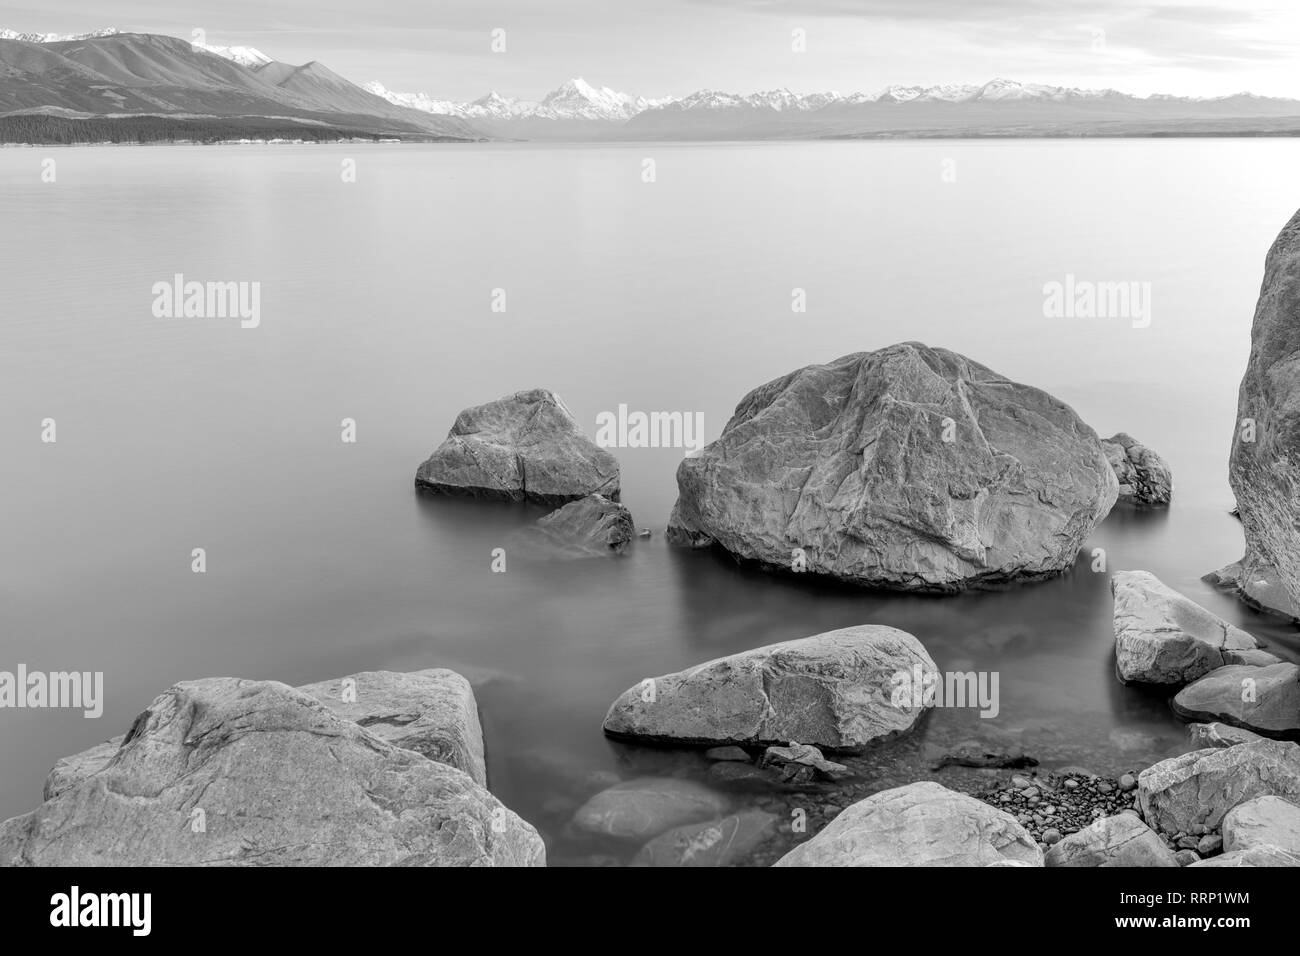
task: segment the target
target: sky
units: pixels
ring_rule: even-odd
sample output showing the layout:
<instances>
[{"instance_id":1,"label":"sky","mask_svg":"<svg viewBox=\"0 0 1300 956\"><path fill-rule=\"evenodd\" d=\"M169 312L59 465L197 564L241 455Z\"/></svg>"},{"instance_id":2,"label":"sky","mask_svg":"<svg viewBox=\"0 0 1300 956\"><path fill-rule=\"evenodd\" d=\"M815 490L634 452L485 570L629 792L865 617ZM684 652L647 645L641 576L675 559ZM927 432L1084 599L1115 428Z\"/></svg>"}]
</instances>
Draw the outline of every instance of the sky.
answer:
<instances>
[{"instance_id":1,"label":"sky","mask_svg":"<svg viewBox=\"0 0 1300 956\"><path fill-rule=\"evenodd\" d=\"M1243 91L1300 98L1300 0L1217 2L1130 0L376 0L120 0L5 1L0 26L25 32L80 32L107 27L193 38L197 29L209 44L254 46L273 58L294 64L316 59L359 84L377 79L390 89L456 100L475 99L489 91L535 100L570 77L644 96L682 95L704 88L743 93L784 87L802 93L826 90L873 92L892 84L982 83L995 77L1088 88L1112 88L1135 94L1224 95ZM493 31L504 31L504 51L493 51Z\"/></svg>"}]
</instances>

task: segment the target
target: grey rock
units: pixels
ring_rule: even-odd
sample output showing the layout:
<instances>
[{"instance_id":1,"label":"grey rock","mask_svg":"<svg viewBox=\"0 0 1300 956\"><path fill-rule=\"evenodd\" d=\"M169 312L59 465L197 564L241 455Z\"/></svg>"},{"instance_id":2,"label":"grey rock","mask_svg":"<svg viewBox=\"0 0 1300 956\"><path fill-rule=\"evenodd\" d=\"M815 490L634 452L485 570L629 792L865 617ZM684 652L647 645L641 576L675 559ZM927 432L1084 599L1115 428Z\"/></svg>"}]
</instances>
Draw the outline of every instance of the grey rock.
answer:
<instances>
[{"instance_id":1,"label":"grey rock","mask_svg":"<svg viewBox=\"0 0 1300 956\"><path fill-rule=\"evenodd\" d=\"M383 671L359 673L343 679L306 685L299 689L320 701L338 716L354 722L392 745L414 751L434 760L461 769L482 787L487 785L484 745L476 700L470 683L458 673L443 668L403 673ZM354 681L355 702L343 700L346 680Z\"/></svg>"},{"instance_id":2,"label":"grey rock","mask_svg":"<svg viewBox=\"0 0 1300 956\"><path fill-rule=\"evenodd\" d=\"M1039 389L1017 384L956 353L913 342L803 368L755 389L742 400L719 438L678 467L679 497L670 520L671 541L698 547L715 543L737 557L782 570L800 570L795 550L803 552L803 571L856 584L904 590L946 591L1056 575L1072 565L1082 544L1114 503L1119 487L1094 432L1066 405Z\"/></svg>"},{"instance_id":3,"label":"grey rock","mask_svg":"<svg viewBox=\"0 0 1300 956\"><path fill-rule=\"evenodd\" d=\"M788 780L782 772L774 768L736 762L716 762L710 766L707 775L707 783L713 788L729 792L752 793L762 793L814 791L824 789L824 785L808 779Z\"/></svg>"},{"instance_id":4,"label":"grey rock","mask_svg":"<svg viewBox=\"0 0 1300 956\"><path fill-rule=\"evenodd\" d=\"M982 866L1014 859L1033 866L1042 866L1042 852L1031 836L1013 817L974 798L927 780L875 794L846 808L822 830L778 860L774 866Z\"/></svg>"},{"instance_id":5,"label":"grey rock","mask_svg":"<svg viewBox=\"0 0 1300 956\"><path fill-rule=\"evenodd\" d=\"M675 828L651 840L633 858L630 866L673 867L719 867L730 866L747 857L754 849L775 832L778 818L775 814L762 811L750 810L718 820Z\"/></svg>"},{"instance_id":6,"label":"grey rock","mask_svg":"<svg viewBox=\"0 0 1300 956\"><path fill-rule=\"evenodd\" d=\"M1198 750L1159 762L1139 774L1138 800L1143 820L1164 834L1188 833L1199 835L1218 829L1226 813L1238 804L1262 795L1300 797L1300 746L1290 742L1263 739L1222 749Z\"/></svg>"},{"instance_id":7,"label":"grey rock","mask_svg":"<svg viewBox=\"0 0 1300 956\"><path fill-rule=\"evenodd\" d=\"M1249 730L1232 726L1219 722L1193 723L1188 726L1188 733L1192 744L1196 749L1215 748L1223 748L1256 740L1263 739L1261 735Z\"/></svg>"},{"instance_id":8,"label":"grey rock","mask_svg":"<svg viewBox=\"0 0 1300 956\"><path fill-rule=\"evenodd\" d=\"M590 835L643 843L673 828L714 819L727 811L728 801L724 795L693 781L668 777L646 777L624 782L593 795L575 814L573 824L576 829Z\"/></svg>"},{"instance_id":9,"label":"grey rock","mask_svg":"<svg viewBox=\"0 0 1300 956\"><path fill-rule=\"evenodd\" d=\"M1289 663L1279 663L1262 667L1239 665L1221 667L1182 689L1173 699L1172 706L1175 712L1186 719L1201 721L1220 721L1268 735L1290 734L1300 731L1300 666Z\"/></svg>"},{"instance_id":10,"label":"grey rock","mask_svg":"<svg viewBox=\"0 0 1300 956\"><path fill-rule=\"evenodd\" d=\"M1101 446L1119 482L1118 501L1144 505L1165 505L1170 502L1172 494L1172 477L1169 467L1157 453L1125 433L1118 433L1110 438L1101 440Z\"/></svg>"},{"instance_id":11,"label":"grey rock","mask_svg":"<svg viewBox=\"0 0 1300 956\"><path fill-rule=\"evenodd\" d=\"M1147 571L1119 571L1113 577L1111 583L1114 600L1114 628L1117 672L1122 681L1184 685L1224 665L1224 651L1230 649L1255 649L1259 644L1250 634L1229 624L1167 586Z\"/></svg>"},{"instance_id":12,"label":"grey rock","mask_svg":"<svg viewBox=\"0 0 1300 956\"><path fill-rule=\"evenodd\" d=\"M576 500L539 519L527 538L530 543L546 545L555 550L574 557L605 556L623 554L633 539L634 526L630 512L625 506L596 493Z\"/></svg>"},{"instance_id":13,"label":"grey rock","mask_svg":"<svg viewBox=\"0 0 1300 956\"><path fill-rule=\"evenodd\" d=\"M766 749L761 760L761 766L773 766L781 768L806 767L820 776L833 780L842 778L849 775L849 770L845 765L827 760L816 746L793 743L788 747L770 746Z\"/></svg>"},{"instance_id":14,"label":"grey rock","mask_svg":"<svg viewBox=\"0 0 1300 956\"><path fill-rule=\"evenodd\" d=\"M1276 569L1253 554L1248 554L1242 559L1214 572L1204 575L1204 580L1234 595L1249 607L1294 621L1300 621L1300 609L1287 592Z\"/></svg>"},{"instance_id":15,"label":"grey rock","mask_svg":"<svg viewBox=\"0 0 1300 956\"><path fill-rule=\"evenodd\" d=\"M1065 838L1048 851L1045 858L1045 865L1051 867L1173 867L1179 865L1171 851L1157 833L1132 814L1118 814L1099 819Z\"/></svg>"},{"instance_id":16,"label":"grey rock","mask_svg":"<svg viewBox=\"0 0 1300 956\"><path fill-rule=\"evenodd\" d=\"M1294 855L1300 856L1300 808L1295 802L1272 795L1266 795L1238 804L1225 815L1222 825L1223 850L1230 853L1262 845L1272 846Z\"/></svg>"},{"instance_id":17,"label":"grey rock","mask_svg":"<svg viewBox=\"0 0 1300 956\"><path fill-rule=\"evenodd\" d=\"M1296 317L1300 312L1300 212L1285 225L1267 254L1262 287L1253 320L1250 357L1240 387L1228 476L1236 499L1246 541L1246 556L1243 573L1249 576L1261 566L1273 569L1292 607L1300 603L1300 504L1300 379L1295 371L1300 361L1300 338L1296 334Z\"/></svg>"},{"instance_id":18,"label":"grey rock","mask_svg":"<svg viewBox=\"0 0 1300 956\"><path fill-rule=\"evenodd\" d=\"M1196 848L1198 854L1202 857L1206 857L1221 852L1222 848L1222 837L1218 834L1207 834L1201 837Z\"/></svg>"},{"instance_id":19,"label":"grey rock","mask_svg":"<svg viewBox=\"0 0 1300 956\"><path fill-rule=\"evenodd\" d=\"M1174 855L1176 861L1179 866L1187 866L1196 863L1201 859L1198 853L1192 849L1180 849Z\"/></svg>"},{"instance_id":20,"label":"grey rock","mask_svg":"<svg viewBox=\"0 0 1300 956\"><path fill-rule=\"evenodd\" d=\"M832 750L858 750L879 739L910 729L926 709L911 696L895 693L916 674L938 673L930 656L913 635L882 625L861 625L751 650L646 681L629 689L613 703L604 721L604 731L611 736L662 742L765 745L797 741Z\"/></svg>"},{"instance_id":21,"label":"grey rock","mask_svg":"<svg viewBox=\"0 0 1300 956\"><path fill-rule=\"evenodd\" d=\"M1264 650L1247 650L1225 649L1223 655L1225 665L1238 664L1257 666L1266 666L1279 663L1284 663L1283 659Z\"/></svg>"},{"instance_id":22,"label":"grey rock","mask_svg":"<svg viewBox=\"0 0 1300 956\"><path fill-rule=\"evenodd\" d=\"M366 672L335 680L305 685L299 689L320 701L338 716L353 721L393 745L409 749L468 773L479 785L486 786L486 770L483 741L476 700L470 683L459 673L445 669L428 669L414 672ZM124 738L122 734L89 750L58 760L45 781L44 799L54 797L106 766L117 753ZM344 701L344 680L351 680L356 702Z\"/></svg>"},{"instance_id":23,"label":"grey rock","mask_svg":"<svg viewBox=\"0 0 1300 956\"><path fill-rule=\"evenodd\" d=\"M1138 785L1137 779L1132 774L1126 773L1119 778L1118 782L1119 786L1122 791L1130 791L1135 789Z\"/></svg>"},{"instance_id":24,"label":"grey rock","mask_svg":"<svg viewBox=\"0 0 1300 956\"><path fill-rule=\"evenodd\" d=\"M417 470L416 486L434 493L519 501L527 500L557 506L596 493L616 501L620 493L619 465L613 456L590 440L558 397L545 388L523 391L460 412L447 438Z\"/></svg>"},{"instance_id":25,"label":"grey rock","mask_svg":"<svg viewBox=\"0 0 1300 956\"><path fill-rule=\"evenodd\" d=\"M978 768L1022 769L1036 766L1039 761L1018 748L1005 748L998 745L976 740L962 742L941 756L934 766L934 770L950 765Z\"/></svg>"},{"instance_id":26,"label":"grey rock","mask_svg":"<svg viewBox=\"0 0 1300 956\"><path fill-rule=\"evenodd\" d=\"M704 755L706 759L714 761L725 761L747 763L751 763L751 757L745 750L737 746L723 746L711 748L705 751Z\"/></svg>"},{"instance_id":27,"label":"grey rock","mask_svg":"<svg viewBox=\"0 0 1300 956\"><path fill-rule=\"evenodd\" d=\"M1196 867L1300 867L1300 857L1273 846L1257 845L1244 850L1223 854L1191 864Z\"/></svg>"},{"instance_id":28,"label":"grey rock","mask_svg":"<svg viewBox=\"0 0 1300 956\"><path fill-rule=\"evenodd\" d=\"M331 711L310 695L278 683L221 678L177 684L160 696L138 718L110 763L29 813L0 824L0 864L60 866L133 865L436 866L545 865L544 846L536 831L460 770L389 743Z\"/></svg>"}]
</instances>

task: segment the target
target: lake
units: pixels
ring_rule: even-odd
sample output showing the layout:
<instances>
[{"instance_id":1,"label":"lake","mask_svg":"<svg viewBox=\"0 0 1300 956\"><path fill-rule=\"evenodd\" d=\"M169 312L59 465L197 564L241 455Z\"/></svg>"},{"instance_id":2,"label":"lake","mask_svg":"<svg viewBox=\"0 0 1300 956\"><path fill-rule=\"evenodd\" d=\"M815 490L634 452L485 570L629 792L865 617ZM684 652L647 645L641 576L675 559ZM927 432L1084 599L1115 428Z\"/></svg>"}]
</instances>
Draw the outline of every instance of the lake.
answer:
<instances>
[{"instance_id":1,"label":"lake","mask_svg":"<svg viewBox=\"0 0 1300 956\"><path fill-rule=\"evenodd\" d=\"M493 792L542 831L553 863L623 862L617 850L585 844L565 826L592 776L704 772L699 755L607 742L599 726L612 699L638 681L725 654L857 623L886 623L916 634L942 668L999 672L999 716L936 709L917 733L854 764L868 790L929 776L974 786L980 771L928 770L934 752L974 735L1012 741L1044 762L1117 774L1189 748L1164 695L1120 685L1114 675L1110 593L1092 550L1104 548L1107 570L1144 568L1295 660L1296 631L1253 613L1199 579L1242 554L1226 464L1266 248L1300 203L1300 143L1287 139L1195 140L834 142L769 144L192 146L0 149L0 252L4 286L0 386L3 486L0 562L0 669L104 671L105 711L96 721L69 710L0 710L0 819L34 808L52 762L116 734L175 680L224 675L307 683L365 670L455 667L477 684ZM669 549L663 537L680 449L619 448L625 504L653 536L614 561L515 561L493 574L491 553L544 511L416 495L412 477L463 408L539 385L556 390L592 436L599 413L627 408L702 413L706 440L715 439L745 392L794 368L909 339L949 348L1064 399L1103 437L1126 430L1161 453L1174 471L1174 504L1165 512L1114 511L1064 578L1004 591L941 598L856 592L743 568L716 554ZM260 284L260 320L155 318L153 285L185 278ZM1046 317L1044 286L1069 281L1150 283L1149 322L1121 317ZM191 571L193 549L205 549L206 573ZM56 420L57 442L41 441L44 419ZM356 421L356 442L341 441L343 419ZM781 812L780 800L740 797Z\"/></svg>"}]
</instances>

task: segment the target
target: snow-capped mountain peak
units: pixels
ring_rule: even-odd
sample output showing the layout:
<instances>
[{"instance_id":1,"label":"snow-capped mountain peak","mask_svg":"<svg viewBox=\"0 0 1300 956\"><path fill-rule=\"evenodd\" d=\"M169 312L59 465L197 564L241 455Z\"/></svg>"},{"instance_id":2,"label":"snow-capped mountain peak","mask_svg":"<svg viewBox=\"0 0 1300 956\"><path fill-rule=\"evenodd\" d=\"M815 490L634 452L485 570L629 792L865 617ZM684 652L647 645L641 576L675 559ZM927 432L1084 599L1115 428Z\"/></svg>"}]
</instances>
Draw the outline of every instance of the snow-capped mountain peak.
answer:
<instances>
[{"instance_id":1,"label":"snow-capped mountain peak","mask_svg":"<svg viewBox=\"0 0 1300 956\"><path fill-rule=\"evenodd\" d=\"M670 101L666 99L653 100L618 92L607 87L595 87L579 77L567 81L537 102L505 97L494 91L468 103L458 103L437 99L422 93L400 93L389 90L377 81L366 84L367 90L395 104L433 113L483 119L542 119L622 122L649 108L663 105Z\"/></svg>"},{"instance_id":2,"label":"snow-capped mountain peak","mask_svg":"<svg viewBox=\"0 0 1300 956\"><path fill-rule=\"evenodd\" d=\"M217 46L204 43L194 42L190 44L196 49L210 53L246 67L255 68L274 62L272 58L254 48L246 46Z\"/></svg>"},{"instance_id":3,"label":"snow-capped mountain peak","mask_svg":"<svg viewBox=\"0 0 1300 956\"><path fill-rule=\"evenodd\" d=\"M105 28L99 30L78 34L32 33L21 33L7 29L0 29L0 39L11 40L33 43L50 43L93 39L118 35L120 31L115 28Z\"/></svg>"}]
</instances>

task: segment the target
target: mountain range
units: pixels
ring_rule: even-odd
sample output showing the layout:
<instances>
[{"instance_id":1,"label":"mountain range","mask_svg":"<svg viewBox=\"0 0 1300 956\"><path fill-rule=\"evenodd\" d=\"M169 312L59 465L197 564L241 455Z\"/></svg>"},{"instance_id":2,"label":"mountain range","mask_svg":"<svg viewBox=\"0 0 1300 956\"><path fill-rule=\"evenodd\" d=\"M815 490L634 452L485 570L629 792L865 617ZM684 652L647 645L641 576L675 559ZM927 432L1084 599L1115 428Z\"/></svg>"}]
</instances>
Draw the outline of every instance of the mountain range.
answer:
<instances>
[{"instance_id":1,"label":"mountain range","mask_svg":"<svg viewBox=\"0 0 1300 956\"><path fill-rule=\"evenodd\" d=\"M75 35L37 34L0 30L0 142L132 140L145 128L151 138L335 138L350 136L420 140L660 140L900 137L1233 135L1300 135L1300 101L1243 94L1213 98L1134 96L1109 89L1089 90L995 79L979 85L891 86L874 94L829 92L802 94L783 89L744 94L704 89L682 97L646 98L571 79L535 102L490 93L472 102L456 102L419 93L394 92L377 81L358 86L319 63L285 64L249 46L217 46L165 36L105 30Z\"/></svg>"}]
</instances>

